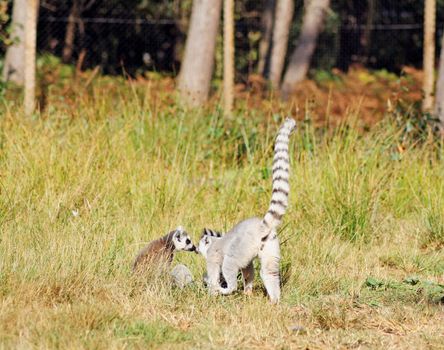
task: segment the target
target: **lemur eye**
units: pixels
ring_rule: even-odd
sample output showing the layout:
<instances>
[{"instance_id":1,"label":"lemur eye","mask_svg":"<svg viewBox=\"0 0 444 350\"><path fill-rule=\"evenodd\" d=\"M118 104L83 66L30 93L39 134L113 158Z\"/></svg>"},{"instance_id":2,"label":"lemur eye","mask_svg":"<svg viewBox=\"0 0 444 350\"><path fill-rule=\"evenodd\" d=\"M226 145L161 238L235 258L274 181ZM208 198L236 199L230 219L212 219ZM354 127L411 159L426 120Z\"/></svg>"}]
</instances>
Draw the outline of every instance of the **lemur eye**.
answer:
<instances>
[{"instance_id":1,"label":"lemur eye","mask_svg":"<svg viewBox=\"0 0 444 350\"><path fill-rule=\"evenodd\" d=\"M185 242L187 243L185 244L190 244L191 243L190 239L187 238Z\"/></svg>"}]
</instances>

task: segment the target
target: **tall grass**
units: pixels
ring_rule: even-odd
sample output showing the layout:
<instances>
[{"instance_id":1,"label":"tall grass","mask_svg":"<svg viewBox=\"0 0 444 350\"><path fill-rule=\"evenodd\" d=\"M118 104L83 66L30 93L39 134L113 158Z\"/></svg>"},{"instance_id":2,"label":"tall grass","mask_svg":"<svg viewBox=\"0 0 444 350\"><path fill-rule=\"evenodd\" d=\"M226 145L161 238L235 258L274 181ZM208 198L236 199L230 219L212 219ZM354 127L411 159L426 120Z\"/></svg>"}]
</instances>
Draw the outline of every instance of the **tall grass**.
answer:
<instances>
[{"instance_id":1,"label":"tall grass","mask_svg":"<svg viewBox=\"0 0 444 350\"><path fill-rule=\"evenodd\" d=\"M181 223L196 240L204 226L227 231L238 220L265 212L270 196L273 139L281 118L259 111L238 111L238 116L227 121L217 109L187 111L175 104L153 103L145 91L126 87L110 92L98 84L70 110L63 102L49 106L44 113L32 119L24 118L21 110L13 106L5 108L0 120L0 348L115 348L134 347L251 348L352 346L359 336L372 347L386 343L409 344L412 340L422 347L439 345L440 309L427 295L415 303L403 300L410 287L386 289L386 293L374 294L364 283L369 276L385 281L400 281L413 274L439 288L444 271L442 247L444 243L443 165L432 145L415 146L397 154L397 131L388 122L365 134L345 125L329 133L322 133L302 123L292 142L292 162L290 206L281 231L284 283L282 305L270 306L257 279L254 297L248 298L239 293L229 297L210 298L200 282L204 267L204 259L194 254L179 253L174 261L188 264L196 279L195 285L184 290L175 290L168 279L157 277L147 280L130 274L131 261L142 245ZM307 332L301 335L290 331L293 324L302 324ZM392 340L388 327L400 337ZM405 321L412 332L405 336Z\"/></svg>"}]
</instances>

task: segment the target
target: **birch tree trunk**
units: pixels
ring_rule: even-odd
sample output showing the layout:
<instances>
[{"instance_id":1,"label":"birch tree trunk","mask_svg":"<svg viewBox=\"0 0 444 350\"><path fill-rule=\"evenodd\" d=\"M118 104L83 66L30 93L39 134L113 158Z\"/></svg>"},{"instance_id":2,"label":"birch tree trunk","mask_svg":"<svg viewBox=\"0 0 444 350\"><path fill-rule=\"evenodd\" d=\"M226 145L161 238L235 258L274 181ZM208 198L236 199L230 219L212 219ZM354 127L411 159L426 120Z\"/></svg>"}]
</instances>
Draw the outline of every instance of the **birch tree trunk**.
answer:
<instances>
[{"instance_id":1,"label":"birch tree trunk","mask_svg":"<svg viewBox=\"0 0 444 350\"><path fill-rule=\"evenodd\" d=\"M27 0L14 0L12 18L12 30L11 37L14 41L14 44L7 48L3 71L3 80L13 82L19 85L23 85L24 81L24 69L25 31Z\"/></svg>"},{"instance_id":2,"label":"birch tree trunk","mask_svg":"<svg viewBox=\"0 0 444 350\"><path fill-rule=\"evenodd\" d=\"M25 38L24 65L25 63L24 72L24 102L25 114L29 116L33 113L35 104L35 75L36 47L37 25L37 13L39 4L39 0L26 0L27 11L25 29Z\"/></svg>"},{"instance_id":3,"label":"birch tree trunk","mask_svg":"<svg viewBox=\"0 0 444 350\"><path fill-rule=\"evenodd\" d=\"M444 33L441 42L441 48L438 75L436 85L435 108L435 116L439 119L440 127L441 131L444 131Z\"/></svg>"},{"instance_id":4,"label":"birch tree trunk","mask_svg":"<svg viewBox=\"0 0 444 350\"><path fill-rule=\"evenodd\" d=\"M294 0L277 0L276 5L275 19L274 24L272 42L272 48L270 62L270 71L269 78L273 88L278 89L280 84L282 74L285 62L288 44L289 33L294 11Z\"/></svg>"},{"instance_id":5,"label":"birch tree trunk","mask_svg":"<svg viewBox=\"0 0 444 350\"><path fill-rule=\"evenodd\" d=\"M271 45L273 28L273 24L275 4L275 0L267 0L262 14L261 21L261 27L262 34L260 42L258 51L259 55L258 70L258 74L259 74L265 77L267 74Z\"/></svg>"},{"instance_id":6,"label":"birch tree trunk","mask_svg":"<svg viewBox=\"0 0 444 350\"><path fill-rule=\"evenodd\" d=\"M433 106L433 97L434 75L435 51L435 33L436 11L436 0L426 0L425 3L424 26L424 36L423 59L423 68L424 74L423 89L424 97L422 107L423 111L430 111Z\"/></svg>"},{"instance_id":7,"label":"birch tree trunk","mask_svg":"<svg viewBox=\"0 0 444 350\"><path fill-rule=\"evenodd\" d=\"M295 85L305 79L308 72L312 56L316 47L316 42L319 34L322 30L325 16L330 4L330 0L310 0L304 14L302 27L298 43L290 58L287 70L284 76L282 87L282 98L287 99Z\"/></svg>"},{"instance_id":8,"label":"birch tree trunk","mask_svg":"<svg viewBox=\"0 0 444 350\"><path fill-rule=\"evenodd\" d=\"M198 106L203 104L207 100L209 93L214 63L216 40L219 27L222 0L194 0L193 3L190 25L186 42L184 57L178 79L178 86L182 101L189 106Z\"/></svg>"},{"instance_id":9,"label":"birch tree trunk","mask_svg":"<svg viewBox=\"0 0 444 350\"><path fill-rule=\"evenodd\" d=\"M223 77L224 91L224 111L225 115L230 115L232 111L233 107L234 97L234 66L234 7L233 0L224 0L224 36L223 40L224 46L224 73Z\"/></svg>"}]
</instances>

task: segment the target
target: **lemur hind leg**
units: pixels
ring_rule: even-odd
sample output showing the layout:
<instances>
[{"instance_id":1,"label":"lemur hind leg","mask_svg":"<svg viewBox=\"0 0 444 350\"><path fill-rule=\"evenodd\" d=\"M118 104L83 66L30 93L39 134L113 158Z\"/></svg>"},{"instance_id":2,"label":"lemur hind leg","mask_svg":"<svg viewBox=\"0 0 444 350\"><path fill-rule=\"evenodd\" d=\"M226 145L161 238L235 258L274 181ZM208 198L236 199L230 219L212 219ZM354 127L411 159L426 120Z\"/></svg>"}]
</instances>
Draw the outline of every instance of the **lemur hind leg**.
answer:
<instances>
[{"instance_id":1,"label":"lemur hind leg","mask_svg":"<svg viewBox=\"0 0 444 350\"><path fill-rule=\"evenodd\" d=\"M244 268L243 267L242 272L244 287L244 294L249 295L253 294L252 293L254 277L254 267L252 262Z\"/></svg>"},{"instance_id":2,"label":"lemur hind leg","mask_svg":"<svg viewBox=\"0 0 444 350\"><path fill-rule=\"evenodd\" d=\"M227 284L227 288L222 288L221 286L220 290L221 294L225 294L225 295L233 293L237 288L237 277L239 270L238 264L237 264L235 259L234 258L225 256L224 259L222 266L222 272L224 277Z\"/></svg>"},{"instance_id":3,"label":"lemur hind leg","mask_svg":"<svg viewBox=\"0 0 444 350\"><path fill-rule=\"evenodd\" d=\"M259 254L260 263L261 263L260 275L262 279L266 289L268 295L272 303L278 303L280 299L280 273L279 269L280 265L280 250L279 241L275 233L268 238Z\"/></svg>"}]
</instances>

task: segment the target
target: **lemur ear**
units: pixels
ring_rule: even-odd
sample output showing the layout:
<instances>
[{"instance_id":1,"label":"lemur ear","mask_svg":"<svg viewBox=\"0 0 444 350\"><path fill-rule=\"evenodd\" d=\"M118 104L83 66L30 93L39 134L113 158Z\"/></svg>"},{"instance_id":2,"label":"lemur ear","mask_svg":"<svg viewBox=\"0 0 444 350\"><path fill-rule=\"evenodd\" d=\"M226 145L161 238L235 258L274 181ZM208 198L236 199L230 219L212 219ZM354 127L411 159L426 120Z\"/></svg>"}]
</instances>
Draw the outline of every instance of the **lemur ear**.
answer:
<instances>
[{"instance_id":1,"label":"lemur ear","mask_svg":"<svg viewBox=\"0 0 444 350\"><path fill-rule=\"evenodd\" d=\"M176 231L174 233L173 237L179 242L181 242L181 231L176 229Z\"/></svg>"},{"instance_id":2,"label":"lemur ear","mask_svg":"<svg viewBox=\"0 0 444 350\"><path fill-rule=\"evenodd\" d=\"M184 230L183 226L178 226L176 229L176 231L180 232L184 232Z\"/></svg>"}]
</instances>

